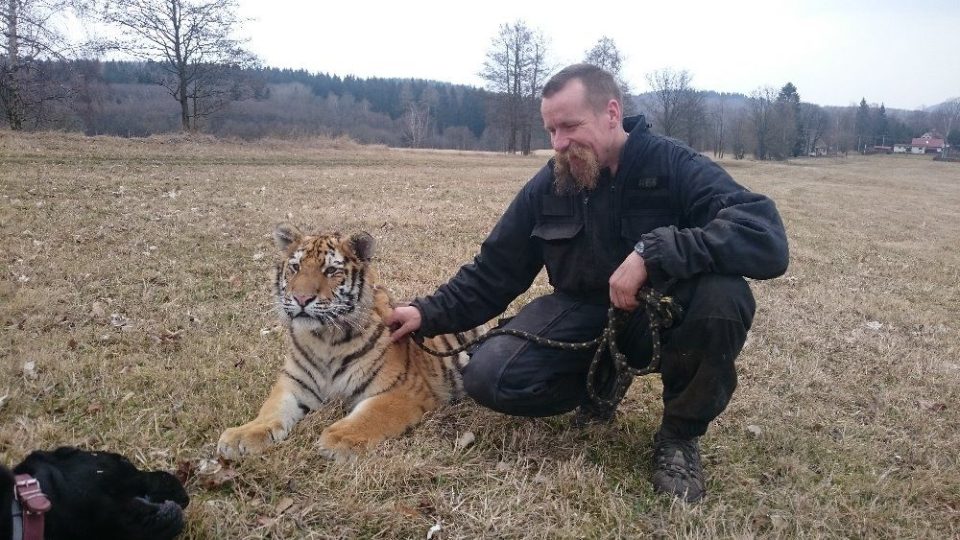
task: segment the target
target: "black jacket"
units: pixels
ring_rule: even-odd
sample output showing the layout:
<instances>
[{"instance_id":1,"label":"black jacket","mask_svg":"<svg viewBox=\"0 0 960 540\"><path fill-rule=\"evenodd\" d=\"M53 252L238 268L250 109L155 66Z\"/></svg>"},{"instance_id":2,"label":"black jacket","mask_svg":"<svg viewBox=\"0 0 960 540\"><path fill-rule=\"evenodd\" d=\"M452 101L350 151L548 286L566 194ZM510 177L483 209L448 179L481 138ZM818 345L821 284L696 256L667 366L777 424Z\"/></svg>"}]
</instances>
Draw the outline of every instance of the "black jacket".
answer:
<instances>
[{"instance_id":1,"label":"black jacket","mask_svg":"<svg viewBox=\"0 0 960 540\"><path fill-rule=\"evenodd\" d=\"M629 133L614 177L605 168L596 189L567 196L556 195L553 183L553 161L548 162L520 191L483 244L476 258L433 294L413 301L422 314L421 334L427 336L472 328L498 315L530 285L542 267L546 267L551 285L558 291L590 301L605 303L609 297L608 279L638 242L644 241L644 260L653 286L671 279L685 279L703 273L734 274L762 280L783 275L789 262L785 229L773 201L739 186L724 169L692 149L675 140L650 133L643 116L624 119L624 127Z\"/></svg>"}]
</instances>

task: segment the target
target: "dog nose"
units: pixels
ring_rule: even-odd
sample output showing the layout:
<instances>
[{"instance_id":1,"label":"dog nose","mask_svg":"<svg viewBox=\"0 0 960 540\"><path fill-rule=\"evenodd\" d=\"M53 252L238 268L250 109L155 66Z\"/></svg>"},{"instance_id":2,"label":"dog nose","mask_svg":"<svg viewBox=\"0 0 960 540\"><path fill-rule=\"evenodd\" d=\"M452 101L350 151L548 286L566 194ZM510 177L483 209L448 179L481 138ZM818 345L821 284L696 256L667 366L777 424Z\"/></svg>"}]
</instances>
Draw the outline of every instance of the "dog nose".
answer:
<instances>
[{"instance_id":1,"label":"dog nose","mask_svg":"<svg viewBox=\"0 0 960 540\"><path fill-rule=\"evenodd\" d=\"M293 297L297 303L300 307L304 307L316 298L316 296L308 296L294 295Z\"/></svg>"}]
</instances>

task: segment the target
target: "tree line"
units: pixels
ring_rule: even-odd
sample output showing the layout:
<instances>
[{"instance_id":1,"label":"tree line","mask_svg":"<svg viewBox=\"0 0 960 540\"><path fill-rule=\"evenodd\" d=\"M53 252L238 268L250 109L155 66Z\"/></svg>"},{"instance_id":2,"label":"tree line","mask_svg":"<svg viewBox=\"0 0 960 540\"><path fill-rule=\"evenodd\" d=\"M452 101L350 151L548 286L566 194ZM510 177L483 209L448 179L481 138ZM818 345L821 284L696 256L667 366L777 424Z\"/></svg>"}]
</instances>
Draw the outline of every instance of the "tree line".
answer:
<instances>
[{"instance_id":1,"label":"tree line","mask_svg":"<svg viewBox=\"0 0 960 540\"><path fill-rule=\"evenodd\" d=\"M398 146L493 150L524 153L549 146L539 119L539 95L549 76L557 70L546 35L522 20L502 24L491 40L485 62L478 68L486 88L412 79L357 78L262 66L238 36L244 21L237 16L237 0L129 0L103 3L90 0L0 0L0 29L4 38L0 52L0 118L8 129L58 129L129 136L184 130L251 139L310 135L349 136L361 142ZM778 89L764 86L747 95L725 94L696 89L691 72L666 68L646 74L650 91L635 96L621 74L624 57L612 38L602 35L582 59L611 71L621 84L627 113L643 112L655 131L684 141L697 149L742 158L748 151L759 159L776 159L833 152L866 151L935 131L960 144L960 100L955 99L926 111L892 111L861 98L859 107L824 107L802 101L797 87L789 82ZM81 18L114 28L121 37L73 44L50 22L67 9ZM89 60L110 50L138 60L126 61Z\"/></svg>"}]
</instances>

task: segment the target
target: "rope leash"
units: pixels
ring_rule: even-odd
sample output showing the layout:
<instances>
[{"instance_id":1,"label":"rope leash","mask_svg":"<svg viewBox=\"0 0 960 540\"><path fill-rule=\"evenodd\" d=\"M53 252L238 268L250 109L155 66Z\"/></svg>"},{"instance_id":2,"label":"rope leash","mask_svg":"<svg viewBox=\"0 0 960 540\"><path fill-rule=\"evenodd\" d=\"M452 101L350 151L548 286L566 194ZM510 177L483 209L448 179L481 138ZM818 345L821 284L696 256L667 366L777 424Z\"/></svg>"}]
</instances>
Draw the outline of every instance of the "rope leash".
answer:
<instances>
[{"instance_id":1,"label":"rope leash","mask_svg":"<svg viewBox=\"0 0 960 540\"><path fill-rule=\"evenodd\" d=\"M608 324L597 338L584 342L566 342L554 340L518 330L502 328L493 330L449 351L436 351L423 343L423 338L414 334L413 341L423 350L429 354L439 357L454 356L490 338L501 335L509 335L521 338L542 346L566 350L585 350L597 347L589 368L587 378L587 391L591 401L607 407L616 407L623 398L633 377L650 374L659 370L661 357L660 330L671 327L682 316L682 307L669 297L652 288L646 287L638 290L637 298L647 315L652 343L651 360L647 367L640 369L633 368L628 364L626 355L621 352L616 343L619 332L624 324L629 313L611 306L608 310ZM609 349L614 365L614 384L608 397L602 397L595 387L595 377L605 349Z\"/></svg>"}]
</instances>

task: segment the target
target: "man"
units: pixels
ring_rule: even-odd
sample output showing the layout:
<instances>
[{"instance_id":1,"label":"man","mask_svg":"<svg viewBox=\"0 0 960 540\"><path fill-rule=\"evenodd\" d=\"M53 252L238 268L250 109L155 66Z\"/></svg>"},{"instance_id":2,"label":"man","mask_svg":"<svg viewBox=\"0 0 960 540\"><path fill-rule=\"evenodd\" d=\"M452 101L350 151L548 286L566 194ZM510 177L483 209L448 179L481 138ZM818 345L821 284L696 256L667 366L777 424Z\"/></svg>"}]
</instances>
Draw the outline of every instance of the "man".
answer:
<instances>
[{"instance_id":1,"label":"man","mask_svg":"<svg viewBox=\"0 0 960 540\"><path fill-rule=\"evenodd\" d=\"M498 315L529 286L544 265L555 291L526 305L506 326L561 341L578 342L595 338L606 324L608 304L633 312L617 343L633 367L648 365L652 348L644 310L638 310L637 291L645 284L665 291L683 306L683 319L662 334L663 419L654 439L653 488L694 502L705 496L705 484L697 440L727 405L737 383L734 361L745 341L756 306L744 276L763 280L784 274L789 259L784 228L773 201L739 186L722 168L678 141L651 134L643 116L622 119L622 97L613 76L594 66L579 63L561 70L544 86L541 113L556 154L519 192L481 247L479 255L430 296L396 309L390 320L395 340L415 330L427 336L470 328ZM591 402L586 393L586 376L593 352L551 349L511 336L497 336L477 348L463 374L466 392L482 405L511 415L546 416L578 409L575 423L612 420L615 411Z\"/></svg>"}]
</instances>

